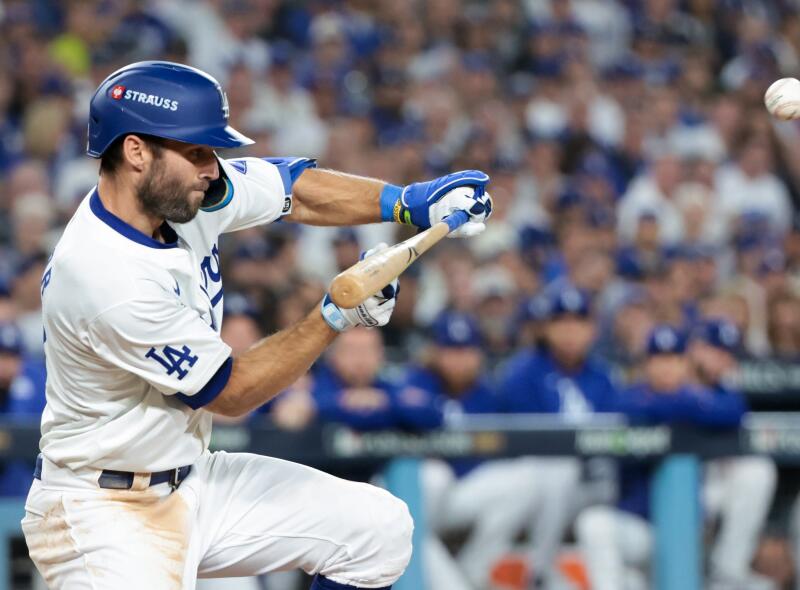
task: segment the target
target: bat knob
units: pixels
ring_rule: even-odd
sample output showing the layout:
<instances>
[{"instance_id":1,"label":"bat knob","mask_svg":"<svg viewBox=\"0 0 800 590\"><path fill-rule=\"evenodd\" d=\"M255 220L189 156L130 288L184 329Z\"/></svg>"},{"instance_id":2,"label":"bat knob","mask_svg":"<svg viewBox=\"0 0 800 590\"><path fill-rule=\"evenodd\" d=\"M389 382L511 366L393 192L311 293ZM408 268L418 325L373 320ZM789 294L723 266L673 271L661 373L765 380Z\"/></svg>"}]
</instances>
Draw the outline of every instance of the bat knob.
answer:
<instances>
[{"instance_id":1,"label":"bat knob","mask_svg":"<svg viewBox=\"0 0 800 590\"><path fill-rule=\"evenodd\" d=\"M354 277L341 274L335 277L331 284L329 292L332 300L338 307L346 309L352 309L359 305L366 298L363 293L363 290L358 280Z\"/></svg>"}]
</instances>

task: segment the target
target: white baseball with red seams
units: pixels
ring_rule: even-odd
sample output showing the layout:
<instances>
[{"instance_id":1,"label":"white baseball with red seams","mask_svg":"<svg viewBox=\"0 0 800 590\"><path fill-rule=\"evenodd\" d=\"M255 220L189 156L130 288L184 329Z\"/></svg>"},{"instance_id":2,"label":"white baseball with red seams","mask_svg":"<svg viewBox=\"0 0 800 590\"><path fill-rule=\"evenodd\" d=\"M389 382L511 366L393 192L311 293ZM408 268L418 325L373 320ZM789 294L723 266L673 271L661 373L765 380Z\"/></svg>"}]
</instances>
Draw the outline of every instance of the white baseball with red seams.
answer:
<instances>
[{"instance_id":1,"label":"white baseball with red seams","mask_svg":"<svg viewBox=\"0 0 800 590\"><path fill-rule=\"evenodd\" d=\"M800 118L800 80L793 78L783 78L774 82L766 91L764 100L768 111L777 118L783 120L794 120Z\"/></svg>"}]
</instances>

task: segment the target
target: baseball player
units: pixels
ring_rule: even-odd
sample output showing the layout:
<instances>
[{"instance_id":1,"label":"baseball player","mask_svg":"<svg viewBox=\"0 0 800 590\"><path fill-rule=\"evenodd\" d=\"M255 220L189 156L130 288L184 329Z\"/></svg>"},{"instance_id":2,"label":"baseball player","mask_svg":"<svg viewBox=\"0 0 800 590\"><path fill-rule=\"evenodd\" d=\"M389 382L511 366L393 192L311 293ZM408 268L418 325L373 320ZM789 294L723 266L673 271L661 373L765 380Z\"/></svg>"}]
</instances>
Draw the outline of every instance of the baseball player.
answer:
<instances>
[{"instance_id":1,"label":"baseball player","mask_svg":"<svg viewBox=\"0 0 800 590\"><path fill-rule=\"evenodd\" d=\"M576 520L575 531L586 561L591 587L596 590L642 590L649 587L643 569L650 559L653 543L652 531L649 523L650 481L654 466L631 461L620 464L619 502L617 507L593 506L583 511ZM633 385L619 395L618 408L632 423L666 424L690 424L719 427L738 427L745 409L740 401L732 397L722 397L691 383L691 365L686 355L688 335L668 325L659 325L652 330L648 338L643 382ZM761 590L759 586L743 586L751 590ZM739 586L730 586L730 590L738 590Z\"/></svg>"},{"instance_id":2,"label":"baseball player","mask_svg":"<svg viewBox=\"0 0 800 590\"><path fill-rule=\"evenodd\" d=\"M537 413L556 414L566 422L588 421L595 412L613 412L617 392L608 370L590 354L596 331L589 294L569 284L563 284L543 296L547 302L541 345L537 348L524 350L510 360L501 377L500 394L509 411L517 413ZM536 474L530 485L538 487L542 509L533 529L533 543L532 562L541 588L559 582L554 566L565 533L582 499L581 464L574 458L535 458Z\"/></svg>"},{"instance_id":3,"label":"baseball player","mask_svg":"<svg viewBox=\"0 0 800 590\"><path fill-rule=\"evenodd\" d=\"M47 404L42 417L41 451L22 524L31 557L51 588L138 589L192 589L197 577L234 577L298 568L315 575L313 589L388 588L400 577L409 559L412 522L403 503L376 487L341 480L306 467L266 457L208 452L212 413L237 416L257 408L302 375L338 333L357 325L380 326L387 322L393 309L396 282L352 310L337 308L328 296L302 320L234 357L219 336L224 301L218 242L220 234L281 219L315 225L344 225L394 220L425 228L456 210L467 210L471 218L458 235L479 234L491 208L485 174L473 170L403 187L315 168L312 159L296 158L221 160L213 149L249 145L252 141L228 125L228 104L220 85L203 71L170 62L138 62L112 73L97 89L90 103L88 154L101 160L99 183L81 203L57 245L41 281L47 377ZM447 194L455 186L476 186L471 196Z\"/></svg>"},{"instance_id":4,"label":"baseball player","mask_svg":"<svg viewBox=\"0 0 800 590\"><path fill-rule=\"evenodd\" d=\"M425 561L428 590L485 588L493 563L512 548L515 538L532 519L537 497L535 486L530 483L535 474L525 460L515 459L482 462L469 459L445 461L430 459L424 463L421 479L426 510L433 532L426 541ZM445 310L436 317L431 327L432 346L425 363L408 368L400 398L405 408L417 408L413 416L408 411L404 412L417 429L433 428L467 415L499 413L502 408L484 369L483 339L476 318L463 312ZM469 528L469 533L454 560L438 535Z\"/></svg>"},{"instance_id":5,"label":"baseball player","mask_svg":"<svg viewBox=\"0 0 800 590\"><path fill-rule=\"evenodd\" d=\"M710 557L711 588L762 588L767 582L751 571L750 565L756 551L761 533L766 522L777 484L777 468L770 457L745 456L711 461L706 464L703 492L704 508L709 517L719 517L720 525ZM689 347L689 355L698 381L715 395L732 404L739 404L744 408L746 403L734 380L737 363L735 354L742 349L742 336L738 328L727 319L710 318L698 323Z\"/></svg>"}]
</instances>

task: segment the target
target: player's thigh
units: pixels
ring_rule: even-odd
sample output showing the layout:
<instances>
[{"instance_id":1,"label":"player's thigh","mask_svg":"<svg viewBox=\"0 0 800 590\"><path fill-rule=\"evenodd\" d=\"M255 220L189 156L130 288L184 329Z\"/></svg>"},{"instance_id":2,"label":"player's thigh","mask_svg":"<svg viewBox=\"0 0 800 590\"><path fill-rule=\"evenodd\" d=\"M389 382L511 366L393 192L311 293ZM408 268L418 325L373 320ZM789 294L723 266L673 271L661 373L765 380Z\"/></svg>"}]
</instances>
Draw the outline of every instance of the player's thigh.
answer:
<instances>
[{"instance_id":1,"label":"player's thigh","mask_svg":"<svg viewBox=\"0 0 800 590\"><path fill-rule=\"evenodd\" d=\"M518 459L510 459L485 462L460 479L453 485L442 506L444 527L457 527L464 526L480 518L490 510L496 512L510 511L519 514L520 519L525 514L533 510L538 492L536 481L536 470L531 463Z\"/></svg>"},{"instance_id":2,"label":"player's thigh","mask_svg":"<svg viewBox=\"0 0 800 590\"><path fill-rule=\"evenodd\" d=\"M187 564L187 551L191 517L189 506L179 493L168 494L158 490L79 492L43 489L36 481L26 504L26 513L22 526L31 557L49 587L69 589L90 588L94 590L138 588L159 589L194 588L194 566Z\"/></svg>"},{"instance_id":3,"label":"player's thigh","mask_svg":"<svg viewBox=\"0 0 800 590\"><path fill-rule=\"evenodd\" d=\"M405 504L384 490L368 484L348 481L302 465L258 455L215 453L204 458L196 464L204 481L197 524L203 538L199 569L200 577L261 574L265 572L299 568L311 573L322 573L343 579L377 576L367 558L383 560L383 567L392 571L394 560L401 572L409 556L412 523Z\"/></svg>"}]
</instances>

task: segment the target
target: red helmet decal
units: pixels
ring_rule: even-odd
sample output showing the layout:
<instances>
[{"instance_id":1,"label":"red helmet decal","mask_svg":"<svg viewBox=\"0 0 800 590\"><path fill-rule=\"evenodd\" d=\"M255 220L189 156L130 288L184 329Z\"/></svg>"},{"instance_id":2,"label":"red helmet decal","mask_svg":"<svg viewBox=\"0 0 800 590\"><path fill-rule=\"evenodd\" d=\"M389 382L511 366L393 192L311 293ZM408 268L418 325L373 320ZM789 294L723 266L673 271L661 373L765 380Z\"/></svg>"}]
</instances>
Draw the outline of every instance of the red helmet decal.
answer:
<instances>
[{"instance_id":1,"label":"red helmet decal","mask_svg":"<svg viewBox=\"0 0 800 590\"><path fill-rule=\"evenodd\" d=\"M123 85L117 85L112 88L111 92L111 96L114 100L118 100L122 99L125 93L126 87Z\"/></svg>"}]
</instances>

